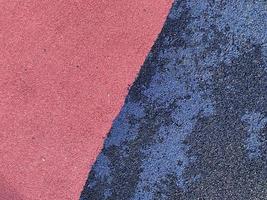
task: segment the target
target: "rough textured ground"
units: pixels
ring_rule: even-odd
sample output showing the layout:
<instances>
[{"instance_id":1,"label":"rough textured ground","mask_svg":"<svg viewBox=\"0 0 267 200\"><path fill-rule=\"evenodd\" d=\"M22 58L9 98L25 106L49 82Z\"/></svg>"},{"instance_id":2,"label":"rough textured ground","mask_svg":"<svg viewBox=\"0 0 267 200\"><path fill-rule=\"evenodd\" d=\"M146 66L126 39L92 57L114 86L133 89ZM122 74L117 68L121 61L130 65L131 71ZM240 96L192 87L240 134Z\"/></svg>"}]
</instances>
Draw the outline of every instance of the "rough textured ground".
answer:
<instances>
[{"instance_id":1,"label":"rough textured ground","mask_svg":"<svg viewBox=\"0 0 267 200\"><path fill-rule=\"evenodd\" d=\"M173 5L164 27L141 69L138 77L131 88L120 113L114 122L102 151L93 167L80 198L82 200L129 200L153 200L198 200L267 200L267 38L267 2L263 0L238 0L234 1L204 0L176 0Z\"/></svg>"},{"instance_id":2,"label":"rough textured ground","mask_svg":"<svg viewBox=\"0 0 267 200\"><path fill-rule=\"evenodd\" d=\"M148 52L161 29L173 0L34 0L0 0L0 200L78 200L88 172L100 151L105 137L111 126L112 121L119 111L126 95L128 84L131 84Z\"/></svg>"}]
</instances>

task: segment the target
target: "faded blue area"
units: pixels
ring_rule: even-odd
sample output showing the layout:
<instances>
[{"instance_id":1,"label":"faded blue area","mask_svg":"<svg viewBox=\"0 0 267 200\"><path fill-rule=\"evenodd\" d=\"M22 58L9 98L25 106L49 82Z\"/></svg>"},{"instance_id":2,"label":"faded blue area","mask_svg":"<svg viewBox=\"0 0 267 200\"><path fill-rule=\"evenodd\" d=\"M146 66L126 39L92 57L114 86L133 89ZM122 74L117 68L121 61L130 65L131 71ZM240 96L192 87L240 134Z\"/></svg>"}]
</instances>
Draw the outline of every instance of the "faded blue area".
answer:
<instances>
[{"instance_id":1,"label":"faded blue area","mask_svg":"<svg viewBox=\"0 0 267 200\"><path fill-rule=\"evenodd\" d=\"M205 97L203 94L208 94L210 91L202 91L198 85L198 80L203 79L206 83L210 83L211 79L211 76L207 70L198 74L196 64L192 58L194 55L194 49L178 50L175 53L172 48L162 51L159 58L170 61L164 67L165 71L161 73L159 72L153 77L149 88L142 93L151 101L159 105L166 106L175 101L176 105L174 109L172 109L171 116L172 123L169 125L162 124L159 130L155 136L157 142L152 145L143 148L142 152L146 155L141 166L142 171L135 195L133 199L153 199L157 182L170 174L174 174L178 177L181 177L183 170L192 160L192 158L188 158L186 154L187 147L182 144L187 134L190 134L196 122L196 117L200 114L207 116L212 115L214 111L211 99ZM180 178L176 185L180 187L185 187L183 179ZM183 65L176 65L178 59L181 59L183 56ZM178 161L182 163L181 165L177 165Z\"/></svg>"},{"instance_id":2,"label":"faded blue area","mask_svg":"<svg viewBox=\"0 0 267 200\"><path fill-rule=\"evenodd\" d=\"M181 176L186 165L193 161L193 158L188 158L186 154L187 147L182 144L187 134L191 133L196 121L197 116L201 115L210 116L215 112L212 104L212 100L208 97L211 91L199 88L199 81L204 81L206 85L211 84L212 79L212 75L208 68L212 57L201 64L195 60L204 52L205 48L198 45L194 46L196 42L201 42L202 36L197 33L189 36L183 33L182 37L187 41L189 47L192 43L192 47L187 49L170 47L161 51L159 57L162 60L169 62L161 68L153 77L149 88L142 93L152 102L157 104L166 106L175 101L177 105L172 111L171 116L173 123L170 125L162 125L156 136L159 137L161 142L157 142L142 150L145 154L145 158L141 166L142 172L140 175L140 179L134 199L152 199L155 192L155 186L159 180L163 179L170 174L176 174L178 178L177 186L184 188L184 182ZM170 14L169 18L173 19L178 18L182 15L183 8L176 8L177 4L173 6L175 11ZM173 39L166 37L165 44L173 43ZM197 22L193 27L199 29ZM177 161L181 162L181 165L176 165ZM206 6L198 7L201 9ZM197 14L201 14L200 10Z\"/></svg>"},{"instance_id":3,"label":"faded blue area","mask_svg":"<svg viewBox=\"0 0 267 200\"><path fill-rule=\"evenodd\" d=\"M96 168L96 172L97 176L101 179L105 179L104 178L110 175L110 169L109 167L110 163L108 159L105 155L101 154L98 157L98 158L95 164Z\"/></svg>"},{"instance_id":4,"label":"faded blue area","mask_svg":"<svg viewBox=\"0 0 267 200\"><path fill-rule=\"evenodd\" d=\"M264 61L265 65L265 70L267 73L267 43L265 43L261 46L263 46L262 51Z\"/></svg>"},{"instance_id":5,"label":"faded blue area","mask_svg":"<svg viewBox=\"0 0 267 200\"><path fill-rule=\"evenodd\" d=\"M105 189L104 194L104 199L108 199L112 194L111 189Z\"/></svg>"},{"instance_id":6,"label":"faded blue area","mask_svg":"<svg viewBox=\"0 0 267 200\"><path fill-rule=\"evenodd\" d=\"M109 139L105 141L105 147L109 147L113 145L119 146L120 145L124 142L126 142L135 139L136 136L138 132L139 124L135 123L131 123L131 120L138 119L144 117L145 114L142 105L137 103L129 102L130 103L124 105L117 119L115 120L111 130L111 134L109 135Z\"/></svg>"},{"instance_id":7,"label":"faded blue area","mask_svg":"<svg viewBox=\"0 0 267 200\"><path fill-rule=\"evenodd\" d=\"M106 182L111 183L112 179L111 174L111 170L109 166L110 164L110 162L106 156L102 153L100 153L100 154L97 159L97 160L94 165L94 168L97 178L101 180L105 180ZM96 183L95 181L91 181L88 185L89 188L95 187Z\"/></svg>"},{"instance_id":8,"label":"faded blue area","mask_svg":"<svg viewBox=\"0 0 267 200\"><path fill-rule=\"evenodd\" d=\"M261 152L260 149L261 145L263 145L261 141L260 140L260 133L267 123L267 117L259 113L252 112L250 113L246 113L242 118L242 122L243 120L246 124L247 125L248 137L246 141L247 153L248 151L249 158L256 158L261 156Z\"/></svg>"},{"instance_id":9,"label":"faded blue area","mask_svg":"<svg viewBox=\"0 0 267 200\"><path fill-rule=\"evenodd\" d=\"M249 37L251 43L258 44L264 44L267 40L267 24L266 15L267 17L266 1L263 0L256 3L253 1L247 1L244 4L244 0L237 1L232 1L228 3L224 6L224 11L222 16L217 19L222 23L228 22L227 24L230 28L230 32L235 38L235 45L241 45L246 42ZM238 18L236 14L236 13L238 13Z\"/></svg>"}]
</instances>

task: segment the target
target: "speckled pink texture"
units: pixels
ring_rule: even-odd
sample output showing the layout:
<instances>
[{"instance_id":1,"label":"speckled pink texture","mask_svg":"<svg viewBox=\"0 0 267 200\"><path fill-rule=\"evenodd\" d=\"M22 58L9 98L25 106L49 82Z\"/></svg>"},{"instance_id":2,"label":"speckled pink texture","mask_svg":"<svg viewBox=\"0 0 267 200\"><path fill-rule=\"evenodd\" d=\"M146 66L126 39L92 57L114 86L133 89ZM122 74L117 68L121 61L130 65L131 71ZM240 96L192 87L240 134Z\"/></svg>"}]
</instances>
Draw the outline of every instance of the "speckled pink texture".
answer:
<instances>
[{"instance_id":1,"label":"speckled pink texture","mask_svg":"<svg viewBox=\"0 0 267 200\"><path fill-rule=\"evenodd\" d=\"M102 146L103 140L123 102L128 86L133 80L162 26L171 4L172 0L134 0L130 1L116 0L63 1L47 0L38 1L28 0L20 0L8 1L0 0L0 142L0 189L0 199L5 199L11 195L13 200L73 200L78 199L89 170L89 165L93 163Z\"/></svg>"}]
</instances>

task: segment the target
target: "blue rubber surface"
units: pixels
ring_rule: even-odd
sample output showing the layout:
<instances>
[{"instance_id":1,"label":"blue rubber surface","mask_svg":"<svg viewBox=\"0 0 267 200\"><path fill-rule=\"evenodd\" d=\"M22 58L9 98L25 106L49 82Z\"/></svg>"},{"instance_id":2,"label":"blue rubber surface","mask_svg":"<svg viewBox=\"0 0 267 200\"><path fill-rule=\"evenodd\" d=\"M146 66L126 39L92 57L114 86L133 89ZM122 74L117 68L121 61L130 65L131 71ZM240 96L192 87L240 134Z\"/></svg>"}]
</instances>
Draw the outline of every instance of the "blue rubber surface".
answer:
<instances>
[{"instance_id":1,"label":"blue rubber surface","mask_svg":"<svg viewBox=\"0 0 267 200\"><path fill-rule=\"evenodd\" d=\"M90 173L81 196L80 200L174 200L267 200L267 0L175 0L162 31L146 59L136 80L130 89L123 108L115 121L105 142L104 147Z\"/></svg>"}]
</instances>

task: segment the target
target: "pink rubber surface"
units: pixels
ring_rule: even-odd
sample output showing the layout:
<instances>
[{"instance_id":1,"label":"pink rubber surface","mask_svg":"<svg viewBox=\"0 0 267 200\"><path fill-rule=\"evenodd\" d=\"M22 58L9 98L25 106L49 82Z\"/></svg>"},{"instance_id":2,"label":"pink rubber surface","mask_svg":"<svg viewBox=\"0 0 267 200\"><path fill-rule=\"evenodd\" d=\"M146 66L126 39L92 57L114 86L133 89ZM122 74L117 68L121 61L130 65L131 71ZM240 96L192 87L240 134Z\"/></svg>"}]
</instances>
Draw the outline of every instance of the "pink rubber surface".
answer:
<instances>
[{"instance_id":1,"label":"pink rubber surface","mask_svg":"<svg viewBox=\"0 0 267 200\"><path fill-rule=\"evenodd\" d=\"M28 0L0 0L0 143L0 200L4 199L17 200L74 200L78 198L90 168L102 146L103 140L122 104L129 84L133 81L148 52L161 28L171 4L172 0L90 0L86 1L78 0L44 0L40 1Z\"/></svg>"}]
</instances>

